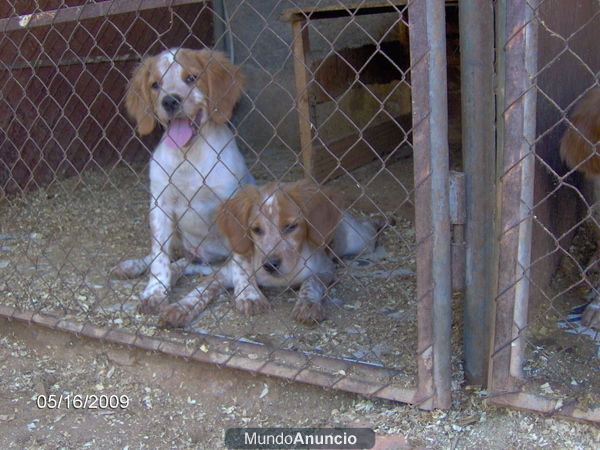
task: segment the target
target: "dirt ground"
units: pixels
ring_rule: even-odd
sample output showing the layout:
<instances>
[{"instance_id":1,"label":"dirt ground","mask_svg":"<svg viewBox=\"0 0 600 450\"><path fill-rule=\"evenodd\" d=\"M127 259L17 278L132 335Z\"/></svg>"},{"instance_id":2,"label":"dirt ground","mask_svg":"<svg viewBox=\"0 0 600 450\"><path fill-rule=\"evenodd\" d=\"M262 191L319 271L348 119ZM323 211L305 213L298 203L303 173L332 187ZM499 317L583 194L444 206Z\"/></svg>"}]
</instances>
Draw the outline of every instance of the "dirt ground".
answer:
<instances>
[{"instance_id":1,"label":"dirt ground","mask_svg":"<svg viewBox=\"0 0 600 450\"><path fill-rule=\"evenodd\" d=\"M558 269L549 285L538 287L543 296L538 307L531 311L530 321L526 335L525 360L523 368L528 380L525 390L545 395L561 395L578 399L584 402L595 393L597 397L591 401L597 404L600 391L600 331L595 330L582 326L576 316L566 320L574 309L581 308L594 296L593 286L600 286L600 273L582 273L589 263L595 250L594 230L590 223L584 223L578 230L568 250L569 256L564 256ZM559 330L559 324L564 325L563 329Z\"/></svg>"},{"instance_id":2,"label":"dirt ground","mask_svg":"<svg viewBox=\"0 0 600 450\"><path fill-rule=\"evenodd\" d=\"M223 448L223 431L231 426L303 426L372 426L380 437L380 448L599 448L599 427L486 406L486 393L477 388L461 387L460 295L455 296L453 335L453 409L447 412L424 412L405 405L183 360L172 357L80 338L60 332L3 320L0 326L0 448ZM339 268L339 283L328 292L327 306L331 319L311 329L288 321L294 292L269 293L275 311L259 319L243 320L232 310L229 298L218 299L187 332L159 329L155 318L135 313L135 305L146 280L108 280L108 268L121 258L143 255L147 247L147 181L144 168L129 169L118 167L106 173L87 173L12 200L8 208L0 208L0 302L106 326L132 329L139 333L188 341L195 331L232 336L278 347L312 351L332 356L361 360L396 368L408 384L414 380L416 331L415 271L411 159L397 159L383 168L374 163L330 183L352 200L353 209L363 214L383 214L397 221L381 235L379 252ZM531 335L528 348L537 350L526 369L548 368L547 357L556 353L565 362L553 374L559 381L572 378L570 393L585 394L597 386L597 371L580 359L581 353L565 349L584 348L586 355L596 361L593 342L560 334L555 325L572 304L556 298L544 324ZM37 408L35 400L39 394L127 396L130 405L122 409ZM250 167L259 182L273 179L296 180L301 174L294 158L264 154ZM189 277L180 282L173 296L183 295L196 282ZM563 393L552 384L553 393Z\"/></svg>"},{"instance_id":3,"label":"dirt ground","mask_svg":"<svg viewBox=\"0 0 600 450\"><path fill-rule=\"evenodd\" d=\"M525 449L538 448L561 449L591 449L600 447L600 427L487 406L484 393L476 388L467 388L455 394L453 410L449 411L421 411L405 405L246 373L96 341L21 323L2 320L0 343L0 447L24 449L77 448L181 448L224 449L223 435L226 428L243 426L268 427L373 427L378 435L379 449L423 448L442 449ZM123 409L40 409L36 407L35 398L40 393L70 395L127 395L129 406Z\"/></svg>"},{"instance_id":4,"label":"dirt ground","mask_svg":"<svg viewBox=\"0 0 600 450\"><path fill-rule=\"evenodd\" d=\"M404 356L413 353L416 341L416 271L414 227L408 217L412 217L412 163L406 158L384 168L373 163L331 184L350 201L355 214L363 216L370 214L394 218L395 224L382 231L376 252L339 264L336 283L329 287L326 298L329 319L318 327L307 327L288 320L297 295L293 290L267 292L272 308L269 314L252 317L241 316L232 306L231 294L222 294L184 333L160 328L157 317L137 313L138 294L143 288L147 277L130 280L111 279L108 275L111 266L122 259L141 256L148 251L147 211L148 207L147 177L145 168L117 167L108 173L88 171L78 176L10 200L8 207L0 209L0 243L3 247L0 256L0 303L81 321L88 321L100 326L125 328L136 333L175 339L192 339L200 333L241 339L277 348L305 351L392 367L402 374L403 384L410 384L416 376L416 359ZM249 163L259 183L272 179L298 179L301 175L291 155L260 154L260 159ZM185 277L173 288L172 301L180 298L197 285L199 277ZM399 195L388 195L395 190Z\"/></svg>"}]
</instances>

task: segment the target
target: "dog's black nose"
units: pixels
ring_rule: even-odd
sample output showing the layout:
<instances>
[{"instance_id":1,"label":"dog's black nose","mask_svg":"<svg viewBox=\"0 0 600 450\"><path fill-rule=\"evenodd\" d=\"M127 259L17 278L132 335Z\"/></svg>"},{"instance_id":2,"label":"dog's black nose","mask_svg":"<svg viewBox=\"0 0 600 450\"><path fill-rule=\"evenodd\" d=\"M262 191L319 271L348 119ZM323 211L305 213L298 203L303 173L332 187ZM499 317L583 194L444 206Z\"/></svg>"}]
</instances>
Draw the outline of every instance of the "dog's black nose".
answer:
<instances>
[{"instance_id":1,"label":"dog's black nose","mask_svg":"<svg viewBox=\"0 0 600 450\"><path fill-rule=\"evenodd\" d=\"M182 102L182 98L180 96L176 95L166 95L162 100L162 105L164 109L166 112L171 114L178 110Z\"/></svg>"},{"instance_id":2,"label":"dog's black nose","mask_svg":"<svg viewBox=\"0 0 600 450\"><path fill-rule=\"evenodd\" d=\"M270 257L264 262L263 267L267 272L272 274L273 273L277 272L281 264L281 259L279 258L274 257Z\"/></svg>"}]
</instances>

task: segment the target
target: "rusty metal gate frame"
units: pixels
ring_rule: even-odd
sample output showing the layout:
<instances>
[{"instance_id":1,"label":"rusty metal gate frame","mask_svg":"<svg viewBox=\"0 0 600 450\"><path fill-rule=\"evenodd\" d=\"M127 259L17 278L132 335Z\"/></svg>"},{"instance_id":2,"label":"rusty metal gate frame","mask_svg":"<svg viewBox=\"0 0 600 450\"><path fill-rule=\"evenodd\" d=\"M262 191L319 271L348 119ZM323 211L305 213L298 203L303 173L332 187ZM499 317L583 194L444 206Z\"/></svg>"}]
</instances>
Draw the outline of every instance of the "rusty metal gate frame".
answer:
<instances>
[{"instance_id":1,"label":"rusty metal gate frame","mask_svg":"<svg viewBox=\"0 0 600 450\"><path fill-rule=\"evenodd\" d=\"M408 3L412 83L413 132L416 221L418 340L417 346L418 372L416 388L408 388L394 381L395 370L371 364L323 356L306 352L273 349L265 345L209 335L199 335L198 345L194 347L160 338L140 335L121 329L100 327L88 322L80 322L0 304L0 317L92 338L252 372L412 404L424 409L451 407L450 372L451 347L450 340L452 318L451 309L451 259L447 125L445 0L411 0L406 2L394 1L395 5ZM108 0L98 3L0 20L0 32L100 16L107 16L131 10L130 2ZM150 9L186 3L202 3L204 0L143 0L136 3L136 8Z\"/></svg>"},{"instance_id":2,"label":"rusty metal gate frame","mask_svg":"<svg viewBox=\"0 0 600 450\"><path fill-rule=\"evenodd\" d=\"M498 236L496 285L497 289L493 305L492 336L489 364L489 403L493 404L600 423L600 408L587 408L575 399L563 398L558 399L521 391L525 378L523 372L525 337L530 284L529 273L531 258L535 148L535 120L536 100L535 77L537 70L537 23L533 16L532 4L537 0L500 0L497 5L497 110Z\"/></svg>"}]
</instances>

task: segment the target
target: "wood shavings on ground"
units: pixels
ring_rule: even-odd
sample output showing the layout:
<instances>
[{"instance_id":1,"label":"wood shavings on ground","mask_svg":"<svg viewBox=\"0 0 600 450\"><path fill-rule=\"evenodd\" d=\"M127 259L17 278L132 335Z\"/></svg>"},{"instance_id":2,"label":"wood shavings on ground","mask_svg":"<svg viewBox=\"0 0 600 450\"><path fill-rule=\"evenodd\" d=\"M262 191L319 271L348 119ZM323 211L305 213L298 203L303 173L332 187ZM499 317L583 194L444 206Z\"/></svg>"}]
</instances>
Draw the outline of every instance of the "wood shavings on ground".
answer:
<instances>
[{"instance_id":1,"label":"wood shavings on ground","mask_svg":"<svg viewBox=\"0 0 600 450\"><path fill-rule=\"evenodd\" d=\"M375 215L387 214L397 222L382 233L376 253L340 263L336 283L329 288L326 297L328 320L317 326L309 327L292 322L290 315L297 293L291 290L267 292L273 307L268 313L254 317L241 316L233 307L231 294L225 294L211 304L187 332L159 329L157 317L139 314L136 309L138 296L147 279L117 280L108 278L109 268L122 259L142 256L148 251L149 239L147 224L148 203L147 180L144 168L116 167L109 173L91 171L13 199L0 213L2 226L0 233L4 250L0 259L0 286L6 304L109 328L123 328L142 335L164 337L182 342L192 339L198 332L261 343L276 348L295 350L394 367L407 385L414 383L416 372L416 264L414 254L414 229L411 222L393 209L379 209L365 212ZM200 277L184 277L173 290L172 300L176 300L199 283ZM399 176L389 173L377 190L393 190ZM362 169L362 177L371 178L377 170ZM403 173L412 168L408 165L397 168ZM344 180L337 180L337 188L343 190ZM357 182L347 179L346 185Z\"/></svg>"},{"instance_id":2,"label":"wood shavings on ground","mask_svg":"<svg viewBox=\"0 0 600 450\"><path fill-rule=\"evenodd\" d=\"M586 223L578 231L569 249L569 255L562 258L560 267L548 287L534 287L540 298L538 306L530 308L531 323L525 333L526 351L524 365L524 371L529 381L523 388L528 392L541 394L555 398L565 397L578 399L583 402L600 402L600 358L594 332L580 327L576 322L569 323L567 320L573 309L585 302L593 290L592 285L597 282L597 274L584 275L581 269L586 267L594 251L593 244L593 229Z\"/></svg>"}]
</instances>

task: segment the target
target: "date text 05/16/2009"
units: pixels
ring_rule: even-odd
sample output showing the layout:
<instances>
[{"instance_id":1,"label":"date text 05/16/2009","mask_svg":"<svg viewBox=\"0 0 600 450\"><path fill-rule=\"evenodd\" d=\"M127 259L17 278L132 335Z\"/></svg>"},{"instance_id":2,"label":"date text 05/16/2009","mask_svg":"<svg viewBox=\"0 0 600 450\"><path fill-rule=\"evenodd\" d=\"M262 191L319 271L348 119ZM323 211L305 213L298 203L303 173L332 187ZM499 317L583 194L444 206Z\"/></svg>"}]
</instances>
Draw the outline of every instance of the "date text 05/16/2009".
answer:
<instances>
[{"instance_id":1,"label":"date text 05/16/2009","mask_svg":"<svg viewBox=\"0 0 600 450\"><path fill-rule=\"evenodd\" d=\"M38 394L35 399L36 406L40 409L59 409L63 408L68 409L124 409L128 408L130 401L127 395L108 395L104 394L100 395L94 394L48 394L50 395Z\"/></svg>"}]
</instances>

